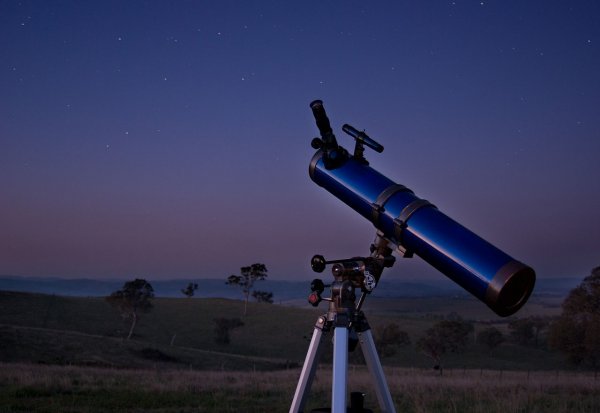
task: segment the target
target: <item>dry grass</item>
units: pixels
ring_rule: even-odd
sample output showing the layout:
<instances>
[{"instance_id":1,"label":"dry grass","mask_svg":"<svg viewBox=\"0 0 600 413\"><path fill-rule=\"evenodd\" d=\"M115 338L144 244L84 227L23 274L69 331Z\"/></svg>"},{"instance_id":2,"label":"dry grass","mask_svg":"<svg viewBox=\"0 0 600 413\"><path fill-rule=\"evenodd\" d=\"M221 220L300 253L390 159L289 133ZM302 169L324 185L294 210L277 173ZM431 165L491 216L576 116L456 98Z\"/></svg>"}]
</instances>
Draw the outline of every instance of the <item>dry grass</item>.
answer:
<instances>
[{"instance_id":1,"label":"dry grass","mask_svg":"<svg viewBox=\"0 0 600 413\"><path fill-rule=\"evenodd\" d=\"M299 374L298 370L259 372L156 370L125 370L25 364L0 364L0 412L26 411L39 412L101 412L108 411L131 412L284 412L288 410ZM446 371L442 377L436 371L394 368L386 371L390 388L395 400L398 412L516 412L600 412L600 381L592 373L556 372L508 372L477 370L462 370ZM310 397L308 409L328 405L331 382L330 368L321 368L318 373ZM367 406L373 408L377 405L368 374L364 368L351 366L349 374L349 389L367 392Z\"/></svg>"}]
</instances>

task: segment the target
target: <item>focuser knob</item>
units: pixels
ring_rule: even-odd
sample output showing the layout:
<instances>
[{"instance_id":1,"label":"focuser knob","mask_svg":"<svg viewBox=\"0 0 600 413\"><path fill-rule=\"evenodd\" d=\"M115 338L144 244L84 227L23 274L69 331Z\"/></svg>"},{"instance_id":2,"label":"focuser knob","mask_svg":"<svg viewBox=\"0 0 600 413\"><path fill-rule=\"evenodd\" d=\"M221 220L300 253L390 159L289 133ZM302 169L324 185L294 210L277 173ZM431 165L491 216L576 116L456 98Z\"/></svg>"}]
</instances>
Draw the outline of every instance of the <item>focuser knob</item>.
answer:
<instances>
[{"instance_id":1,"label":"focuser knob","mask_svg":"<svg viewBox=\"0 0 600 413\"><path fill-rule=\"evenodd\" d=\"M325 259L322 255L314 255L311 260L311 267L314 272L320 273L324 271L326 267L327 262Z\"/></svg>"},{"instance_id":2,"label":"focuser knob","mask_svg":"<svg viewBox=\"0 0 600 413\"><path fill-rule=\"evenodd\" d=\"M317 307L322 300L321 296L315 291L311 293L308 298L308 302L314 307Z\"/></svg>"},{"instance_id":3,"label":"focuser knob","mask_svg":"<svg viewBox=\"0 0 600 413\"><path fill-rule=\"evenodd\" d=\"M314 279L311 283L311 291L321 293L324 291L325 287L325 285L321 279Z\"/></svg>"}]
</instances>

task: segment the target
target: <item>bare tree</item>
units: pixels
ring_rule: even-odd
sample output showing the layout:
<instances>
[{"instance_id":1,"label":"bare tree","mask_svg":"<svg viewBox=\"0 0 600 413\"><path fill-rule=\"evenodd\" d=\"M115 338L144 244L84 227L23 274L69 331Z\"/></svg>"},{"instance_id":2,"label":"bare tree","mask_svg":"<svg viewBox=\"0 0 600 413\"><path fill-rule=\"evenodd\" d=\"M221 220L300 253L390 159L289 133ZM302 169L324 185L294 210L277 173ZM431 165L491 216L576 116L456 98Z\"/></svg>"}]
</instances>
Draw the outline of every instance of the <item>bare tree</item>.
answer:
<instances>
[{"instance_id":1,"label":"bare tree","mask_svg":"<svg viewBox=\"0 0 600 413\"><path fill-rule=\"evenodd\" d=\"M250 266L241 268L241 275L230 275L225 284L241 287L245 299L244 312L244 316L247 315L247 305L250 294L254 287L254 282L266 279L267 275L267 269L264 264L256 263Z\"/></svg>"},{"instance_id":2,"label":"bare tree","mask_svg":"<svg viewBox=\"0 0 600 413\"><path fill-rule=\"evenodd\" d=\"M127 339L130 339L139 318L139 313L151 311L152 305L151 301L154 297L154 292L152 286L145 279L134 279L136 280L126 282L120 290L113 292L110 296L106 297L106 301L121 312L122 317L126 319L131 317L132 321Z\"/></svg>"}]
</instances>

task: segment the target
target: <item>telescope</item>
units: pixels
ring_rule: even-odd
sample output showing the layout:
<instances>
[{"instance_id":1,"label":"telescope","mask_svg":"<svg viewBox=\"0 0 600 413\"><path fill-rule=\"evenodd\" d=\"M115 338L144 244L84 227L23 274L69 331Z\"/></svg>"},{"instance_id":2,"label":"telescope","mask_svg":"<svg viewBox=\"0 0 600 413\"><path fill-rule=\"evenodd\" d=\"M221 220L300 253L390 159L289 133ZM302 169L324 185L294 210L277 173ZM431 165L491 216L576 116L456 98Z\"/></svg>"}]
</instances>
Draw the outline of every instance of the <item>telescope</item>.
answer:
<instances>
[{"instance_id":1,"label":"telescope","mask_svg":"<svg viewBox=\"0 0 600 413\"><path fill-rule=\"evenodd\" d=\"M343 131L355 139L355 146L353 155L338 144L321 100L315 100L310 105L321 137L313 139L311 146L317 150L310 163L309 172L311 179L372 223L377 231L378 235L397 248L403 257L418 256L484 303L498 315L504 317L514 314L525 304L532 292L535 282L535 273L532 268L515 259L444 214L433 204L416 196L414 192L405 186L396 183L371 167L364 156L365 146L381 153L385 148L363 132L347 124L343 125Z\"/></svg>"}]
</instances>

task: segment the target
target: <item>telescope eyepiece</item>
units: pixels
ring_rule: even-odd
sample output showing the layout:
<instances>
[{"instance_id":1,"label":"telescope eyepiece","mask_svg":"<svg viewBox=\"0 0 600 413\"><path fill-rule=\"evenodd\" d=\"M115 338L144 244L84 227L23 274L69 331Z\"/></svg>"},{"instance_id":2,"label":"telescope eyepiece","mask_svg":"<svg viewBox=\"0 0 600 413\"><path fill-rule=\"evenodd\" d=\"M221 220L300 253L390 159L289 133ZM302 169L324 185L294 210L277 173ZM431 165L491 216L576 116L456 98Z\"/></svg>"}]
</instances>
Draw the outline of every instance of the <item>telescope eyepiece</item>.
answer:
<instances>
[{"instance_id":1,"label":"telescope eyepiece","mask_svg":"<svg viewBox=\"0 0 600 413\"><path fill-rule=\"evenodd\" d=\"M317 126L323 138L333 133L331 127L330 122L326 114L323 104L322 100L315 100L309 104L311 108L316 121Z\"/></svg>"}]
</instances>

